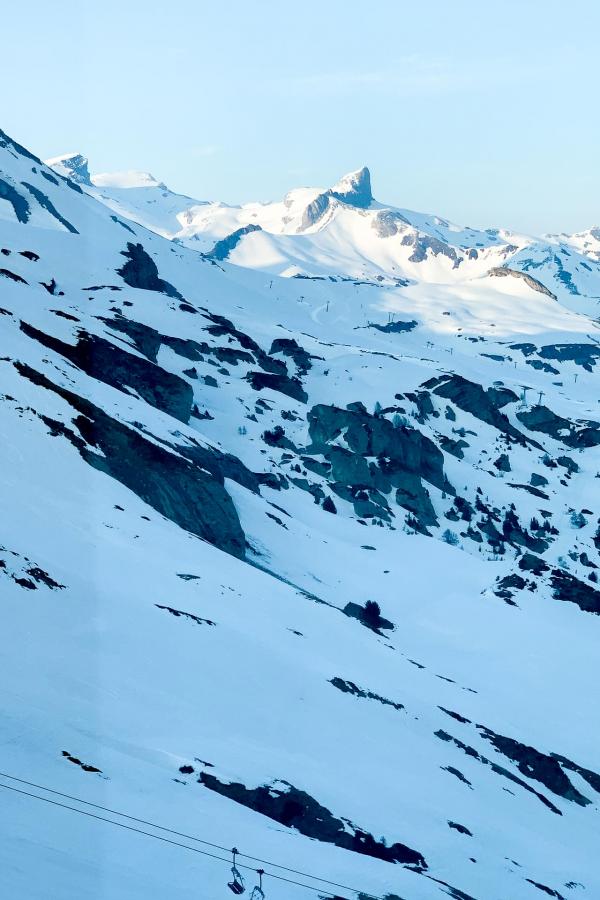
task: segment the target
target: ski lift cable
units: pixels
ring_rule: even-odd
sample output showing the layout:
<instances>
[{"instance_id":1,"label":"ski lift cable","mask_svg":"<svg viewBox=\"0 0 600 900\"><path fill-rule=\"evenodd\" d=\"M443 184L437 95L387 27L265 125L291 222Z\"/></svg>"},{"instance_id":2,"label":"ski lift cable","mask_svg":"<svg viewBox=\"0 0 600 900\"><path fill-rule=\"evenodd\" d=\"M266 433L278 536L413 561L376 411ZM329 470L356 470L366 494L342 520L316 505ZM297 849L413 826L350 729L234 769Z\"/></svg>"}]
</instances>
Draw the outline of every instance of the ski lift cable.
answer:
<instances>
[{"instance_id":1,"label":"ski lift cable","mask_svg":"<svg viewBox=\"0 0 600 900\"><path fill-rule=\"evenodd\" d=\"M180 842L133 827L93 813L78 809L54 800L4 784L0 781L0 788L4 788L19 794L40 800L55 806L75 812L88 817L114 825L123 829L167 843L208 857L228 864L230 860ZM270 875L270 877L308 889L318 892L325 889L311 886L277 875ZM251 866L239 863L240 867L252 871L257 871Z\"/></svg>"},{"instance_id":2,"label":"ski lift cable","mask_svg":"<svg viewBox=\"0 0 600 900\"><path fill-rule=\"evenodd\" d=\"M151 821L136 817L83 799L79 797L55 790L39 784L0 771L0 776L55 795L133 821L182 838L196 842L227 853L231 852L229 847L223 846L180 831L157 824ZM241 852L236 850L237 855L246 859L273 867L336 887L353 890L349 887L317 876ZM366 898L371 896L365 893Z\"/></svg>"},{"instance_id":3,"label":"ski lift cable","mask_svg":"<svg viewBox=\"0 0 600 900\"><path fill-rule=\"evenodd\" d=\"M200 843L225 852L230 852L230 848L210 842L182 832L127 814L121 812L83 799L74 795L70 795L27 780L15 777L0 771L0 777L6 778L44 791L109 813L145 825ZM253 860L254 857L247 857Z\"/></svg>"},{"instance_id":4,"label":"ski lift cable","mask_svg":"<svg viewBox=\"0 0 600 900\"><path fill-rule=\"evenodd\" d=\"M155 834L134 827L39 795L0 782L0 787L19 794L42 801L47 803L121 828L148 837L194 852L225 863L230 863L231 860L186 844ZM230 849L160 826L101 806L97 804L93 804L48 788L0 772L0 776L9 778L22 783L42 789L120 816L180 836L203 843L214 848L230 853ZM316 876L244 854L238 852L239 856L260 862L317 881L361 895L369 900L383 900L383 898L363 892L359 889L327 880ZM304 888L319 893L325 889L310 885L270 872L264 872L268 877ZM248 864L237 863L242 868L254 872L259 871Z\"/></svg>"},{"instance_id":5,"label":"ski lift cable","mask_svg":"<svg viewBox=\"0 0 600 900\"><path fill-rule=\"evenodd\" d=\"M67 794L30 781L12 776L7 773L0 772L0 776L59 796L132 821L196 842L227 853L231 852L229 848L174 829L159 825L153 822L129 815L105 806L88 801L73 795ZM241 857L295 874L333 886L349 890L355 890L348 886L279 864L237 851L236 854ZM363 892L364 896L370 897L372 896Z\"/></svg>"}]
</instances>

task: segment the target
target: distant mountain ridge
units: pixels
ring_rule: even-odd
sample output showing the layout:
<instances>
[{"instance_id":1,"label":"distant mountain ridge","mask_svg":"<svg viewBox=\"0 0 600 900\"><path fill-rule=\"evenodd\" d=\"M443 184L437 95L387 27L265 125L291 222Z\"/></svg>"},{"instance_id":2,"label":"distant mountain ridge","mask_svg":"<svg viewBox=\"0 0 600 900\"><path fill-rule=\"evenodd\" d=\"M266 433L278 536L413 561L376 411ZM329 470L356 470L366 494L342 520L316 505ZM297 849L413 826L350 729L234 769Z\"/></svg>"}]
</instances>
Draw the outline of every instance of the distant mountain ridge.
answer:
<instances>
[{"instance_id":1,"label":"distant mountain ridge","mask_svg":"<svg viewBox=\"0 0 600 900\"><path fill-rule=\"evenodd\" d=\"M330 189L303 188L290 191L282 201L234 206L214 201L199 201L174 193L148 173L128 172L87 177L87 161L79 154L47 161L63 176L72 168L74 179L117 212L193 249L210 253L216 244L252 225L243 241L236 241L228 258L237 264L286 276L340 276L371 279L400 279L457 283L480 277L501 266L532 274L554 294L565 290L572 297L600 298L600 229L594 227L585 232L536 238L496 228L481 230L454 225L443 218L388 206L373 199L370 172L366 166L346 175Z\"/></svg>"}]
</instances>

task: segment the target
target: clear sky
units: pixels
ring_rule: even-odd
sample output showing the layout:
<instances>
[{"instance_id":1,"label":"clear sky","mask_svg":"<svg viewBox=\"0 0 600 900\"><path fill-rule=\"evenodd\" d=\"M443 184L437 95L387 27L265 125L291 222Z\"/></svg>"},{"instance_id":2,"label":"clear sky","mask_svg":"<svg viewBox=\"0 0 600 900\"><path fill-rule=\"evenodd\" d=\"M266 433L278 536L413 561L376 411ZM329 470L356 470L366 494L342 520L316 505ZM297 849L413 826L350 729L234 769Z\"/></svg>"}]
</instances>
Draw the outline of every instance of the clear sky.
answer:
<instances>
[{"instance_id":1,"label":"clear sky","mask_svg":"<svg viewBox=\"0 0 600 900\"><path fill-rule=\"evenodd\" d=\"M82 0L28 0L2 5L0 126L43 158L74 150L88 155L92 172L129 168L146 169L175 189L201 199L220 199L230 202L279 198L292 186L328 186L346 171L369 165L375 197L395 205L439 214L469 225L500 225L532 232L578 230L600 223L600 0L344 0Z\"/></svg>"}]
</instances>

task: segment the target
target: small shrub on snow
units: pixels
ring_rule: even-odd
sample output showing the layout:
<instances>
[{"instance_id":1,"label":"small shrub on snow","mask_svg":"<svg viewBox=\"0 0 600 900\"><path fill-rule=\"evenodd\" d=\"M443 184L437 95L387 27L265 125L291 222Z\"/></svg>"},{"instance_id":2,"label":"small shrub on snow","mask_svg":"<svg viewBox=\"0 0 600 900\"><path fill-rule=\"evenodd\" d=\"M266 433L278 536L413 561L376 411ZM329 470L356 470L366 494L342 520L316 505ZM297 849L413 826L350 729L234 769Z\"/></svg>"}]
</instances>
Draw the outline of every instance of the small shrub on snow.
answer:
<instances>
[{"instance_id":1,"label":"small shrub on snow","mask_svg":"<svg viewBox=\"0 0 600 900\"><path fill-rule=\"evenodd\" d=\"M459 545L459 538L457 534L450 529L446 529L442 535L442 540L448 544L454 546Z\"/></svg>"},{"instance_id":2,"label":"small shrub on snow","mask_svg":"<svg viewBox=\"0 0 600 900\"><path fill-rule=\"evenodd\" d=\"M379 604L374 601L369 600L365 602L364 611L364 619L371 624L375 625L379 622L381 615L381 610Z\"/></svg>"}]
</instances>

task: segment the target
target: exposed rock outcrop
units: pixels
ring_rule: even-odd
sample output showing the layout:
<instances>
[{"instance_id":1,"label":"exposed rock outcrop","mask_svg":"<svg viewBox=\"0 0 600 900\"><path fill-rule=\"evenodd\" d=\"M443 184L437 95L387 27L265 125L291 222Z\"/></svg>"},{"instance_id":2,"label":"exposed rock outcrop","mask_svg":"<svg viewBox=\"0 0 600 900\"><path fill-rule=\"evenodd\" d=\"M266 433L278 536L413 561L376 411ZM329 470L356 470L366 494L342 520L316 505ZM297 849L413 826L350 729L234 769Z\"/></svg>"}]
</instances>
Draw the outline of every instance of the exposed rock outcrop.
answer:
<instances>
[{"instance_id":1,"label":"exposed rock outcrop","mask_svg":"<svg viewBox=\"0 0 600 900\"><path fill-rule=\"evenodd\" d=\"M4 200L11 204L15 216L19 222L23 224L28 222L31 212L29 203L25 197L11 184L7 181L0 178L0 201Z\"/></svg>"},{"instance_id":2,"label":"exposed rock outcrop","mask_svg":"<svg viewBox=\"0 0 600 900\"><path fill-rule=\"evenodd\" d=\"M80 330L76 345L68 344L21 321L21 329L25 334L68 359L88 375L127 393L129 387L151 405L185 423L189 421L192 408L193 392L189 384L183 379L144 358L134 355L96 335Z\"/></svg>"},{"instance_id":3,"label":"exposed rock outcrop","mask_svg":"<svg viewBox=\"0 0 600 900\"><path fill-rule=\"evenodd\" d=\"M489 275L495 277L504 277L511 276L515 278L521 279L532 289L549 297L555 301L558 297L542 284L539 280L524 272L507 267L495 267L489 270Z\"/></svg>"},{"instance_id":4,"label":"exposed rock outcrop","mask_svg":"<svg viewBox=\"0 0 600 900\"><path fill-rule=\"evenodd\" d=\"M329 192L324 192L316 197L306 208L303 215L300 230L304 230L309 228L318 222L322 217L329 207L330 197Z\"/></svg>"},{"instance_id":5,"label":"exposed rock outcrop","mask_svg":"<svg viewBox=\"0 0 600 900\"><path fill-rule=\"evenodd\" d=\"M42 416L54 435L62 435L70 441L87 463L125 485L158 512L184 529L235 556L243 558L245 554L245 537L234 505L222 482L203 468L192 463L166 447L161 446L110 416L94 404L55 384L44 375L21 363L14 363L20 374L35 384L59 395L79 414L73 421L76 432L59 422L51 421Z\"/></svg>"},{"instance_id":6,"label":"exposed rock outcrop","mask_svg":"<svg viewBox=\"0 0 600 900\"><path fill-rule=\"evenodd\" d=\"M265 372L251 371L247 373L246 379L255 390L260 391L264 389L269 389L286 395L302 403L306 403L308 398L299 379L285 375Z\"/></svg>"},{"instance_id":7,"label":"exposed rock outcrop","mask_svg":"<svg viewBox=\"0 0 600 900\"><path fill-rule=\"evenodd\" d=\"M415 866L425 870L427 866L423 855L399 842L387 844L345 819L336 817L326 808L304 791L298 789L288 782L280 781L255 788L249 788L238 782L226 783L210 773L202 772L198 781L205 787L276 821L285 827L294 828L305 836L349 850L388 862Z\"/></svg>"},{"instance_id":8,"label":"exposed rock outcrop","mask_svg":"<svg viewBox=\"0 0 600 900\"><path fill-rule=\"evenodd\" d=\"M405 230L406 226L410 226L410 222L400 213L394 210L382 210L373 218L372 225L378 236L382 238L391 237Z\"/></svg>"},{"instance_id":9,"label":"exposed rock outcrop","mask_svg":"<svg viewBox=\"0 0 600 900\"><path fill-rule=\"evenodd\" d=\"M558 600L575 603L582 610L600 615L600 591L588 584L580 580L572 574L556 567L552 572L550 580L554 593L554 597Z\"/></svg>"},{"instance_id":10,"label":"exposed rock outcrop","mask_svg":"<svg viewBox=\"0 0 600 900\"><path fill-rule=\"evenodd\" d=\"M253 232L262 231L261 226L254 224L250 224L241 227L224 238L216 242L211 251L203 255L208 259L213 259L217 261L222 261L227 259L232 251L236 248L244 236Z\"/></svg>"},{"instance_id":11,"label":"exposed rock outcrop","mask_svg":"<svg viewBox=\"0 0 600 900\"><path fill-rule=\"evenodd\" d=\"M386 418L369 414L361 403L354 403L347 409L319 404L312 408L308 414L310 445L306 453L321 454L331 465L330 481L337 494L354 503L356 514L361 517L379 517L389 521L390 514L384 495L395 489L396 503L415 515L421 529L437 523L435 511L422 479L443 491L453 494L454 490L444 475L443 466L443 455L433 442L416 429L405 426L395 426ZM338 440L343 436L343 446Z\"/></svg>"},{"instance_id":12,"label":"exposed rock outcrop","mask_svg":"<svg viewBox=\"0 0 600 900\"><path fill-rule=\"evenodd\" d=\"M40 206L44 209L64 227L69 232L73 234L79 234L78 230L58 211L47 195L34 185L27 182L22 182L23 185L36 200Z\"/></svg>"},{"instance_id":13,"label":"exposed rock outcrop","mask_svg":"<svg viewBox=\"0 0 600 900\"><path fill-rule=\"evenodd\" d=\"M442 730L435 731L435 736L445 741L452 743L460 749L468 756L491 768L493 772L518 785L528 792L535 795L544 805L557 815L562 815L562 812L546 797L542 794L534 789L522 779L515 775L509 770L478 753L475 749Z\"/></svg>"},{"instance_id":14,"label":"exposed rock outcrop","mask_svg":"<svg viewBox=\"0 0 600 900\"><path fill-rule=\"evenodd\" d=\"M369 323L369 327L380 331L384 333L402 333L412 331L418 324L416 320L409 321L395 321L382 325L375 323Z\"/></svg>"},{"instance_id":15,"label":"exposed rock outcrop","mask_svg":"<svg viewBox=\"0 0 600 900\"><path fill-rule=\"evenodd\" d=\"M368 208L373 200L371 189L370 172L366 166L360 169L346 175L335 185L330 189L330 195L334 198L348 205L363 209Z\"/></svg>"},{"instance_id":16,"label":"exposed rock outcrop","mask_svg":"<svg viewBox=\"0 0 600 900\"><path fill-rule=\"evenodd\" d=\"M128 242L126 250L121 253L127 260L117 272L130 287L148 290L162 293L172 298L183 300L181 294L168 282L159 277L157 266L141 244Z\"/></svg>"},{"instance_id":17,"label":"exposed rock outcrop","mask_svg":"<svg viewBox=\"0 0 600 900\"><path fill-rule=\"evenodd\" d=\"M540 782L553 793L565 799L576 803L581 806L587 806L591 801L580 793L572 784L556 759L516 740L498 734L482 725L477 725L478 729L484 738L494 746L496 750L514 762L521 773L529 778Z\"/></svg>"},{"instance_id":18,"label":"exposed rock outcrop","mask_svg":"<svg viewBox=\"0 0 600 900\"><path fill-rule=\"evenodd\" d=\"M63 177L68 178L72 181L78 184L90 187L92 186L88 165L88 159L78 152L73 154L67 155L47 160L46 165L50 166L53 170Z\"/></svg>"},{"instance_id":19,"label":"exposed rock outcrop","mask_svg":"<svg viewBox=\"0 0 600 900\"><path fill-rule=\"evenodd\" d=\"M434 394L452 400L458 407L517 441L524 444L527 440L523 434L511 424L507 416L499 410L508 403L518 400L517 394L505 388L501 389L491 388L485 390L481 385L471 381L458 374L449 374L434 378L424 383L423 387L429 389Z\"/></svg>"},{"instance_id":20,"label":"exposed rock outcrop","mask_svg":"<svg viewBox=\"0 0 600 900\"><path fill-rule=\"evenodd\" d=\"M405 234L402 239L402 245L412 247L413 251L409 259L410 262L420 263L426 260L428 251L431 251L434 256L442 255L448 258L453 264L453 268L458 268L463 258L457 254L455 249L439 239L415 230Z\"/></svg>"},{"instance_id":21,"label":"exposed rock outcrop","mask_svg":"<svg viewBox=\"0 0 600 900\"><path fill-rule=\"evenodd\" d=\"M363 168L346 175L335 185L330 189L319 194L305 209L300 227L301 231L311 227L318 222L329 208L331 199L336 200L359 209L367 209L373 201L371 190L370 173L367 167Z\"/></svg>"},{"instance_id":22,"label":"exposed rock outcrop","mask_svg":"<svg viewBox=\"0 0 600 900\"><path fill-rule=\"evenodd\" d=\"M546 406L536 405L530 409L517 413L517 418L530 430L544 433L567 446L575 449L592 447L600 445L600 423L592 421L572 422L556 414Z\"/></svg>"}]
</instances>

